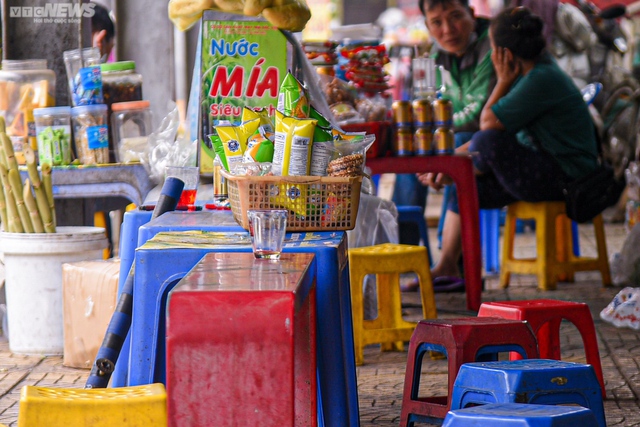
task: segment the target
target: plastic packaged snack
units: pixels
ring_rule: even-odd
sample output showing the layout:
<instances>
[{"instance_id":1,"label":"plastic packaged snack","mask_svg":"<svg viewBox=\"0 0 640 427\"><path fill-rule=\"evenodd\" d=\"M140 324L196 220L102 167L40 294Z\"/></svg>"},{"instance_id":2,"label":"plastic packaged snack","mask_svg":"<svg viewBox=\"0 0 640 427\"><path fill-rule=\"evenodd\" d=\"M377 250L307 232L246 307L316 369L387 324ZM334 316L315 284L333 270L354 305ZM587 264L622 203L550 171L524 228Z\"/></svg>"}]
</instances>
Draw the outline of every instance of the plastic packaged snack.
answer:
<instances>
[{"instance_id":1,"label":"plastic packaged snack","mask_svg":"<svg viewBox=\"0 0 640 427\"><path fill-rule=\"evenodd\" d=\"M292 175L303 176L309 174L309 164L314 133L317 120L313 119L301 119L294 117L288 117L276 110L276 129L274 145L273 168L274 174L285 176Z\"/></svg>"},{"instance_id":2,"label":"plastic packaged snack","mask_svg":"<svg viewBox=\"0 0 640 427\"><path fill-rule=\"evenodd\" d=\"M309 118L309 102L303 85L297 80L293 74L287 73L279 89L278 97L277 110L287 116L302 118Z\"/></svg>"}]
</instances>

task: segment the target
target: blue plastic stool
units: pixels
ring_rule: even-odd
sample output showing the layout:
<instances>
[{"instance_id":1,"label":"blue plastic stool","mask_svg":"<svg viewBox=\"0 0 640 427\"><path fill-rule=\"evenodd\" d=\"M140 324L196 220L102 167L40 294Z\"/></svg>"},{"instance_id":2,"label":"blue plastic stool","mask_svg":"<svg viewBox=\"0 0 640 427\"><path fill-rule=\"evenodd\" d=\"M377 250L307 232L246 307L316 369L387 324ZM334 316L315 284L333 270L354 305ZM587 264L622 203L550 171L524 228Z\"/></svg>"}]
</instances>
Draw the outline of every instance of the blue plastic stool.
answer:
<instances>
[{"instance_id":1,"label":"blue plastic stool","mask_svg":"<svg viewBox=\"0 0 640 427\"><path fill-rule=\"evenodd\" d=\"M500 209L484 209L480 211L480 230L482 249L482 254L484 265L485 273L498 273L500 268L499 240L500 232Z\"/></svg>"},{"instance_id":2,"label":"blue plastic stool","mask_svg":"<svg viewBox=\"0 0 640 427\"><path fill-rule=\"evenodd\" d=\"M416 223L418 226L421 244L426 247L429 263L431 265L433 265L426 224L424 216L424 212L420 206L396 206L398 213L398 223L405 222L412 223Z\"/></svg>"},{"instance_id":3,"label":"blue plastic stool","mask_svg":"<svg viewBox=\"0 0 640 427\"><path fill-rule=\"evenodd\" d=\"M528 404L511 403L496 403L449 411L443 422L443 427L474 427L481 426L504 427L561 427L594 426L597 422L595 415L591 410L578 406L563 406Z\"/></svg>"},{"instance_id":4,"label":"blue plastic stool","mask_svg":"<svg viewBox=\"0 0 640 427\"><path fill-rule=\"evenodd\" d=\"M466 363L462 365L456 378L451 399L451 410L466 408L470 405L481 405L491 403L529 403L553 405L564 404L576 404L591 409L596 417L599 427L606 427L601 388L592 365L545 359L526 359L522 360Z\"/></svg>"}]
</instances>

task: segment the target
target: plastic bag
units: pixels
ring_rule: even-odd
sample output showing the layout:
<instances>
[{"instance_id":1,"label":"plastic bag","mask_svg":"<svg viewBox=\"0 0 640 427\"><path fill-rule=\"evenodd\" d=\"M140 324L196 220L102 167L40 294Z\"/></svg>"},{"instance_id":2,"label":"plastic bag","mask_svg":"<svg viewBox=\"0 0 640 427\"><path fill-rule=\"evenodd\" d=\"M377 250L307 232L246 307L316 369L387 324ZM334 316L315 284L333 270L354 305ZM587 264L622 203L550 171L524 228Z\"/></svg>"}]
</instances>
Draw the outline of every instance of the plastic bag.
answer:
<instances>
[{"instance_id":1,"label":"plastic bag","mask_svg":"<svg viewBox=\"0 0 640 427\"><path fill-rule=\"evenodd\" d=\"M174 104L173 108L168 115L164 117L158 129L149 135L148 140L147 150L141 160L151 180L156 184L163 182L164 178L164 173L166 166L192 166L196 164L197 148L197 141L189 141L189 139L183 137L177 138L179 123L179 114L177 109Z\"/></svg>"},{"instance_id":2,"label":"plastic bag","mask_svg":"<svg viewBox=\"0 0 640 427\"><path fill-rule=\"evenodd\" d=\"M616 268L612 272L612 279L614 284L620 286L640 286L640 253L638 249L640 246L640 224L636 224L630 231L625 240L618 259L616 263Z\"/></svg>"},{"instance_id":3,"label":"plastic bag","mask_svg":"<svg viewBox=\"0 0 640 427\"><path fill-rule=\"evenodd\" d=\"M608 306L603 309L600 313L601 319L618 327L629 327L636 330L640 329L640 288L626 287L617 294Z\"/></svg>"}]
</instances>

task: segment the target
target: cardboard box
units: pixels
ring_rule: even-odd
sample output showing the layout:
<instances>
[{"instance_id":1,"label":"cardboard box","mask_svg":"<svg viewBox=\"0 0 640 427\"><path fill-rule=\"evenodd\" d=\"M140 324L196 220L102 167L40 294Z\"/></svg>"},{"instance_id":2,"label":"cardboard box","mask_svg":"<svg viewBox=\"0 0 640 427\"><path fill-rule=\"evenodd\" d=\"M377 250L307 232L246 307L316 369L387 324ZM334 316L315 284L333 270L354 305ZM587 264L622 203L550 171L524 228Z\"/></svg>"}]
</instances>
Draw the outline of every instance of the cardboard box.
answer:
<instances>
[{"instance_id":1,"label":"cardboard box","mask_svg":"<svg viewBox=\"0 0 640 427\"><path fill-rule=\"evenodd\" d=\"M64 333L64 350L63 365L69 367L90 369L102 342L116 305L120 265L120 260L107 260L85 261L63 264L63 311Z\"/></svg>"}]
</instances>

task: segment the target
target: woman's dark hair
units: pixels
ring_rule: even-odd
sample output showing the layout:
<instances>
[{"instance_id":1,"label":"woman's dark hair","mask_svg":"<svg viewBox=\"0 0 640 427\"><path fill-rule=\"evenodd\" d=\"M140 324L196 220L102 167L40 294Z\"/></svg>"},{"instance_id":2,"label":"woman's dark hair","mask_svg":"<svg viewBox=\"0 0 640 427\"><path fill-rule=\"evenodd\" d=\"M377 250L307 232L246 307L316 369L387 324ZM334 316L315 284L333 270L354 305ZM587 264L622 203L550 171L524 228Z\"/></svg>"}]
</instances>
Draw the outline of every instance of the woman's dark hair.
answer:
<instances>
[{"instance_id":1,"label":"woman's dark hair","mask_svg":"<svg viewBox=\"0 0 640 427\"><path fill-rule=\"evenodd\" d=\"M546 42L542 32L544 24L541 18L531 12L531 10L525 7L516 7L514 8L508 8L499 13L491 22L491 32L495 46L509 49L514 55L523 59L530 60L537 58L546 46Z\"/></svg>"},{"instance_id":2,"label":"woman's dark hair","mask_svg":"<svg viewBox=\"0 0 640 427\"><path fill-rule=\"evenodd\" d=\"M435 6L440 5L444 7L456 2L460 3L464 8L469 8L468 0L418 0L418 4L421 11L424 16L426 16L426 11L434 8Z\"/></svg>"}]
</instances>

